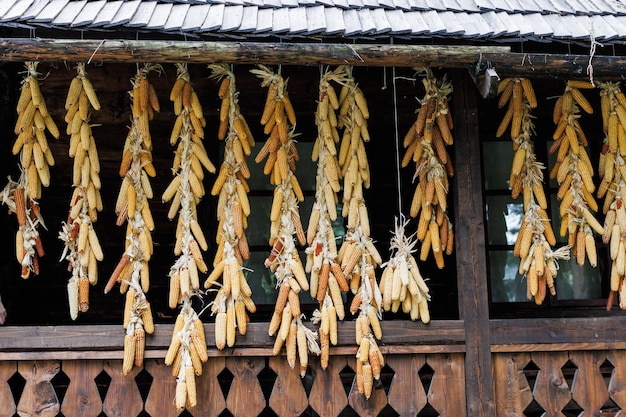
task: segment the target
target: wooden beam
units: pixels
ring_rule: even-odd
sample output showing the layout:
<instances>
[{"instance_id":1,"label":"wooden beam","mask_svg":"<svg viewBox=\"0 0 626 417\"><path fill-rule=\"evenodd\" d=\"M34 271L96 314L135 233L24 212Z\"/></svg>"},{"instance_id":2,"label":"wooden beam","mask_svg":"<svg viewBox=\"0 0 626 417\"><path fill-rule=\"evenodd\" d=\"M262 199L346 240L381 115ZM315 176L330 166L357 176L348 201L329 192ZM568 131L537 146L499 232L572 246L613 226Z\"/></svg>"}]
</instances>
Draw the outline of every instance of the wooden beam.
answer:
<instances>
[{"instance_id":1,"label":"wooden beam","mask_svg":"<svg viewBox=\"0 0 626 417\"><path fill-rule=\"evenodd\" d=\"M455 135L455 154L460 157L455 158L455 229L455 247L461 250L456 251L457 284L458 288L460 319L464 321L466 338L466 361L465 372L466 380L467 416L491 417L495 415L494 404L489 329L489 303L487 287L487 268L485 248L482 184L478 121L477 92L469 75L466 71L457 70L452 73Z\"/></svg>"},{"instance_id":2,"label":"wooden beam","mask_svg":"<svg viewBox=\"0 0 626 417\"><path fill-rule=\"evenodd\" d=\"M496 345L554 344L571 343L584 343L588 344L601 343L606 344L624 342L623 330L626 325L626 316L614 316L583 318L544 318L491 320L490 327L491 344Z\"/></svg>"},{"instance_id":3,"label":"wooden beam","mask_svg":"<svg viewBox=\"0 0 626 417\"><path fill-rule=\"evenodd\" d=\"M8 326L0 327L0 360L5 359L10 353L30 354L34 355L48 351L53 352L122 351L124 331L120 325L76 326ZM445 346L453 346L452 351L463 351L464 336L463 325L460 321L434 321L427 325L406 320L382 321L383 337L381 346L385 346L384 353L406 353L412 349L437 353L443 351L448 351ZM271 352L275 340L267 334L268 323L249 323L246 336L237 335L235 348L225 350L219 354L242 356L249 352L254 356L253 352ZM156 324L154 335L146 335L146 350L167 350L171 340L172 324ZM338 323L339 327L338 331L339 337L336 349L342 349L338 352L356 352L354 323L350 321ZM214 346L214 323L206 323L204 327L208 346ZM317 330L313 324L306 323L310 328Z\"/></svg>"},{"instance_id":4,"label":"wooden beam","mask_svg":"<svg viewBox=\"0 0 626 417\"><path fill-rule=\"evenodd\" d=\"M593 70L593 77L599 77L620 78L626 70L626 56L617 56L595 55L590 59L590 55L551 54L537 53L485 52L481 57L477 67L484 69L489 66L493 67L501 77L518 76L525 76L531 78L551 78L564 77L589 79L587 69L590 63Z\"/></svg>"},{"instance_id":5,"label":"wooden beam","mask_svg":"<svg viewBox=\"0 0 626 417\"><path fill-rule=\"evenodd\" d=\"M481 55L487 52L495 52L504 53L510 51L509 47L497 46L446 46L424 45L356 44L231 42L173 41L151 40L99 40L0 38L0 61L23 61L30 60L116 62L141 63L145 62L162 63L200 63L275 64L316 66L321 64L332 65L347 64L357 66L386 66L409 67L418 66L470 68L478 62Z\"/></svg>"}]
</instances>

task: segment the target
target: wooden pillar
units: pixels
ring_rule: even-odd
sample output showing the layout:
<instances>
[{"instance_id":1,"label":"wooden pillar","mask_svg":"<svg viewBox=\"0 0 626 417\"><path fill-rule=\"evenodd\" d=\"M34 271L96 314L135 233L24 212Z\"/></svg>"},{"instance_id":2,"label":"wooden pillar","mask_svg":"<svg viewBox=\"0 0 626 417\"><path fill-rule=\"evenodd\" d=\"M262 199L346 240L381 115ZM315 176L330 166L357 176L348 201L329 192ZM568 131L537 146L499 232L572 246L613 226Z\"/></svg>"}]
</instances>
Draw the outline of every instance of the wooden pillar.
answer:
<instances>
[{"instance_id":1,"label":"wooden pillar","mask_svg":"<svg viewBox=\"0 0 626 417\"><path fill-rule=\"evenodd\" d=\"M468 416L494 417L494 405L491 363L487 279L487 266L486 262L482 186L482 179L477 107L478 91L466 71L458 70L453 72L452 80L454 88L452 106L454 115L455 133L455 174L456 242L457 275L460 319L464 321L466 342L465 377Z\"/></svg>"}]
</instances>

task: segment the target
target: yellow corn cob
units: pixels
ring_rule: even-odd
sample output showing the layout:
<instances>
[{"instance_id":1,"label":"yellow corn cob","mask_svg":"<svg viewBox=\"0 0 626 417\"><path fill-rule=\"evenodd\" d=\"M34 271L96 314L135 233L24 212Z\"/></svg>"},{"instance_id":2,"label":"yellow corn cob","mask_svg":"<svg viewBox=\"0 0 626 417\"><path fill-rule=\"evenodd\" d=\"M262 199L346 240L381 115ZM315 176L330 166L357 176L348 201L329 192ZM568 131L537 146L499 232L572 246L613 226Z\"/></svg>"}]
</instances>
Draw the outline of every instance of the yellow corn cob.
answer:
<instances>
[{"instance_id":1,"label":"yellow corn cob","mask_svg":"<svg viewBox=\"0 0 626 417\"><path fill-rule=\"evenodd\" d=\"M220 350L224 349L226 345L227 327L227 312L218 312L216 316L215 329L215 339L216 347Z\"/></svg>"},{"instance_id":2,"label":"yellow corn cob","mask_svg":"<svg viewBox=\"0 0 626 417\"><path fill-rule=\"evenodd\" d=\"M135 361L135 357L136 353L135 351L136 347L136 343L134 335L126 334L124 340L124 356L123 360L122 371L124 375L128 375L132 369Z\"/></svg>"}]
</instances>

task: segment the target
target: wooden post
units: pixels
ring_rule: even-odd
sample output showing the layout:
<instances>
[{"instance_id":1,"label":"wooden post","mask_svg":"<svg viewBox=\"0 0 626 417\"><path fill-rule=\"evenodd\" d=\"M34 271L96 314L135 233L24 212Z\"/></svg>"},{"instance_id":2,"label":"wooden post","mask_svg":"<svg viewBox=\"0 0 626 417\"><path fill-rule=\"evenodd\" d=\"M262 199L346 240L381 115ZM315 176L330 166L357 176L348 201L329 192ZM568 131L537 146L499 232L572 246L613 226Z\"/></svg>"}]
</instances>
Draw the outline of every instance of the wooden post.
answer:
<instances>
[{"instance_id":1,"label":"wooden post","mask_svg":"<svg viewBox=\"0 0 626 417\"><path fill-rule=\"evenodd\" d=\"M460 319L464 320L466 343L465 368L467 408L467 416L494 417L494 406L489 327L489 303L487 287L487 269L485 247L481 165L478 123L477 92L467 72L458 70L452 73L452 80L454 89L452 102L455 128L456 181L455 196L456 220L456 241L457 275Z\"/></svg>"}]
</instances>

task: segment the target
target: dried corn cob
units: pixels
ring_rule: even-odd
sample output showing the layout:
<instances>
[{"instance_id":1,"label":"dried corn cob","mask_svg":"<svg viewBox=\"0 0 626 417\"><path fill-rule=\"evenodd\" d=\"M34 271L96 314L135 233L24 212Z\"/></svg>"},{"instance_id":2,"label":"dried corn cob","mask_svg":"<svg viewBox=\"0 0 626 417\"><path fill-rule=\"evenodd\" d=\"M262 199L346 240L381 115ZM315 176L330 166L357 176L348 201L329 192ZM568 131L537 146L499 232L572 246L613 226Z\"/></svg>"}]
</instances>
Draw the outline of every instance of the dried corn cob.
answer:
<instances>
[{"instance_id":1,"label":"dried corn cob","mask_svg":"<svg viewBox=\"0 0 626 417\"><path fill-rule=\"evenodd\" d=\"M418 239L423 242L424 249L422 255L423 261L432 252L438 267L444 268L444 253L450 255L453 249L453 239L438 240L441 244L431 245L428 252L424 243L427 236L432 238L431 233L427 233L430 224L437 218L445 219L447 226L446 235L452 236L452 224L447 214L447 198L449 186L449 177L453 176L452 162L445 146L453 145L453 137L451 132L453 128L448 98L452 91L452 85L444 78L438 80L429 68L425 68L426 77L422 80L426 91L417 114L417 119L405 136L404 145L407 149L402 164L403 168L413 161L417 164L414 178L418 179L418 184L414 192L409 213L411 217L419 218ZM440 238L438 232L435 238Z\"/></svg>"},{"instance_id":2,"label":"dried corn cob","mask_svg":"<svg viewBox=\"0 0 626 417\"><path fill-rule=\"evenodd\" d=\"M623 238L626 234L626 214L623 197L626 196L626 164L623 159L626 154L626 120L619 116L623 112L624 104L624 95L621 91L620 84L616 82L602 82L597 84L600 89L601 105L603 128L605 135L598 168L599 177L603 178L597 193L599 198L604 194L604 200L603 210L605 214L604 224L601 226L603 242L609 245L609 254L611 261L609 297L606 306L607 310L611 309L616 298L620 309L626 309L626 298L622 291L625 272L624 262L626 251ZM599 225L587 209L588 229L583 229L585 238L585 251L591 265L595 260L593 254L595 247L595 242L592 231L600 232Z\"/></svg>"},{"instance_id":3,"label":"dried corn cob","mask_svg":"<svg viewBox=\"0 0 626 417\"><path fill-rule=\"evenodd\" d=\"M75 159L74 168L74 190L70 203L70 207L67 222L63 223L59 237L65 244L62 259L69 261L69 270L72 275L69 281L81 284L86 281L92 285L97 284L97 261L103 260L103 254L93 224L97 219L97 213L102 210L100 191L101 185L99 176L100 166L96 145L93 137L90 123L91 109L99 110L100 106L97 96L86 73L84 64L80 62L77 66L77 75L71 82L66 99L66 110L67 132L70 137L70 156ZM84 284L79 286L79 293L86 297L88 296L88 286L84 289ZM80 311L85 312L88 308L88 303L82 301ZM77 120L77 127L73 128L75 116ZM70 315L75 319L74 313L70 310Z\"/></svg>"},{"instance_id":4,"label":"dried corn cob","mask_svg":"<svg viewBox=\"0 0 626 417\"><path fill-rule=\"evenodd\" d=\"M152 313L145 294L149 287L149 278L148 263L153 253L153 244L151 234L151 217L149 213L148 200L153 193L146 178L142 180L143 176L154 176L151 153L152 145L149 129L149 121L159 109L155 98L149 98L151 88L147 76L153 70L161 71L159 65L146 64L139 68L135 77L131 80L133 87L131 94L132 104L132 122L124 146L124 154L128 149L131 155L128 169L124 169L122 183L117 201L124 204L116 204L117 224L121 225L127 221L126 248L119 264L109 279L105 288L106 294L115 286L116 282L120 282L120 292L125 293L129 287L133 290L133 298L126 303L128 321L127 334L134 334L135 329L143 329L147 333L153 330L152 319L147 317ZM139 351L135 355L142 355Z\"/></svg>"},{"instance_id":5,"label":"dried corn cob","mask_svg":"<svg viewBox=\"0 0 626 417\"><path fill-rule=\"evenodd\" d=\"M294 233L302 245L307 242L300 220L298 208L299 185L295 187L295 162L299 159L295 144L295 114L286 90L287 81L279 74L275 73L268 67L260 65L252 73L262 79L261 87L267 87L268 91L261 121L268 138L256 158L256 162L260 163L267 158L264 171L270 178L270 182L276 186L270 217L271 222L269 243L273 248L264 265L274 272L277 288L281 289L275 308L274 316L282 318L278 329L270 328L269 333L285 341L288 363L293 369L298 351L300 359L300 376L304 376L308 362L308 351L319 354L319 348L316 341L316 334L305 328L301 321L298 292L310 290L296 246ZM281 342L277 342L274 353L278 354Z\"/></svg>"},{"instance_id":6,"label":"dried corn cob","mask_svg":"<svg viewBox=\"0 0 626 417\"><path fill-rule=\"evenodd\" d=\"M216 345L219 349L234 345L237 328L240 334L245 334L246 328L247 313L253 313L256 309L243 267L243 261L249 259L249 252L245 231L250 210L247 194L247 179L250 175L247 162L251 147L256 144L238 104L239 94L237 90L235 74L227 64L208 65L212 72L211 77L220 83L218 95L222 100L218 138L225 141L224 159L210 194L218 196L218 229L216 235L217 250L213 263L213 270L204 283L205 288L209 288L218 282L221 276L221 286L211 304L212 313L216 315Z\"/></svg>"},{"instance_id":7,"label":"dried corn cob","mask_svg":"<svg viewBox=\"0 0 626 417\"><path fill-rule=\"evenodd\" d=\"M534 129L530 112L536 105L536 99L530 80L521 78L506 79L515 88L511 97L504 102L514 114L511 124L511 136L515 152L509 181L512 185L512 198L517 198L521 192L523 197L524 214L514 250L514 255L520 257L519 273L527 276L527 296L539 305L544 301L547 291L555 295L554 281L556 274L555 262L559 259L569 259L569 246L554 250L556 240L547 213L547 202L543 187L543 165L536 160L531 140ZM497 136L503 135L507 127L503 121L504 128L498 131Z\"/></svg>"},{"instance_id":8,"label":"dried corn cob","mask_svg":"<svg viewBox=\"0 0 626 417\"><path fill-rule=\"evenodd\" d=\"M430 296L427 285L422 277L415 259L412 254L415 250L416 241L405 235L405 230L408 220L396 220L395 229L391 241L390 248L392 252L391 259L385 264L380 283L380 288L382 296L382 306L385 311L390 311L395 306L401 305L403 313L410 314L414 304L419 305L423 300L430 301ZM424 324L428 322L429 315L411 316L411 320L421 319Z\"/></svg>"},{"instance_id":9,"label":"dried corn cob","mask_svg":"<svg viewBox=\"0 0 626 417\"><path fill-rule=\"evenodd\" d=\"M45 134L46 129L55 139L59 139L59 131L54 121L49 114L43 97L40 90L37 67L39 62L26 62L26 75L22 84L20 96L16 107L18 116L14 131L17 136L12 149L14 155L19 155L22 171L19 179L16 183L10 178L2 193L2 202L8 206L10 211L17 213L20 238L18 242L22 244L22 252L17 254L22 266L21 278L28 278L31 273L38 274L39 257L44 255L38 229L40 225L45 226L41 217L37 200L41 199L41 189L50 185L50 168L55 162ZM18 200L14 200L14 190L18 190Z\"/></svg>"},{"instance_id":10,"label":"dried corn cob","mask_svg":"<svg viewBox=\"0 0 626 417\"><path fill-rule=\"evenodd\" d=\"M553 137L558 145L557 167L553 172L560 186L560 213L563 218L563 224L567 223L567 228L561 228L561 236L569 235L568 242L575 254L579 264L584 264L586 254L593 265L596 258L595 245L585 244L585 236L591 235L593 231L601 235L605 234L603 228L590 211L598 210L598 206L592 194L595 190L595 185L593 181L593 168L586 151L587 140L578 121L580 108L589 113L594 112L589 103L580 91L581 87L589 87L584 83L568 81L560 105L554 112L556 127ZM614 158L605 156L606 164L602 166L602 181L597 193L598 198L603 198L614 179ZM618 127L607 116L606 121L609 126L604 126L613 143L617 144L617 132L612 130ZM591 249L593 253L586 252Z\"/></svg>"}]
</instances>

